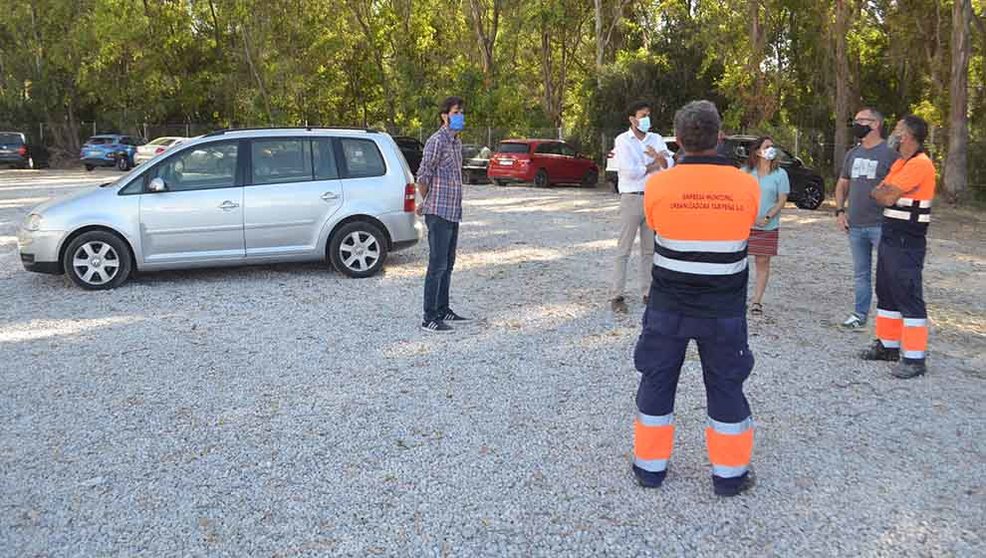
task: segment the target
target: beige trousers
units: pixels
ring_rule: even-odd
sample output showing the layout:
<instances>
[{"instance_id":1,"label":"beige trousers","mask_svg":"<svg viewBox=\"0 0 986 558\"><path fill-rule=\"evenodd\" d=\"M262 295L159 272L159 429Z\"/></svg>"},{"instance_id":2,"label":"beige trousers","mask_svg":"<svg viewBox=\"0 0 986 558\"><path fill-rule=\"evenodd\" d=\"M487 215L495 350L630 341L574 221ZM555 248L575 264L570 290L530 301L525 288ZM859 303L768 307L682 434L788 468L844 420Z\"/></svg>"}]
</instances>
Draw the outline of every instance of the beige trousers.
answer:
<instances>
[{"instance_id":1,"label":"beige trousers","mask_svg":"<svg viewBox=\"0 0 986 558\"><path fill-rule=\"evenodd\" d=\"M620 234L618 242L615 273L610 294L612 299L623 295L625 291L628 260L636 237L639 230L641 255L640 270L640 287L642 295L647 295L650 289L654 250L654 234L647 224L644 212L643 201L643 196L634 194L621 194L620 209Z\"/></svg>"}]
</instances>

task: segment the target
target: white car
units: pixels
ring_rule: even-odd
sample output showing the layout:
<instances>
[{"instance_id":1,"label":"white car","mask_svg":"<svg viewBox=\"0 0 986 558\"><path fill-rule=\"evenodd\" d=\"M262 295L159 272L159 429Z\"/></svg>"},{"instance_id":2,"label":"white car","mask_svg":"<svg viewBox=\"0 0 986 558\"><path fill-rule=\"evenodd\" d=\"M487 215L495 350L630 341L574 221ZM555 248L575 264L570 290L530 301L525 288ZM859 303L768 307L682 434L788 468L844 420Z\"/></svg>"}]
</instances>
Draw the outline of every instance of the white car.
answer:
<instances>
[{"instance_id":1,"label":"white car","mask_svg":"<svg viewBox=\"0 0 986 558\"><path fill-rule=\"evenodd\" d=\"M137 165L150 160L162 153L188 139L184 137L159 137L148 143L138 147L134 157L134 164Z\"/></svg>"},{"instance_id":2,"label":"white car","mask_svg":"<svg viewBox=\"0 0 986 558\"><path fill-rule=\"evenodd\" d=\"M615 148L607 152L606 158L605 179L607 184L610 185L614 192L618 190L618 172L619 168L615 154ZM663 136L662 138L672 153L676 153L678 149L677 141L675 136Z\"/></svg>"}]
</instances>

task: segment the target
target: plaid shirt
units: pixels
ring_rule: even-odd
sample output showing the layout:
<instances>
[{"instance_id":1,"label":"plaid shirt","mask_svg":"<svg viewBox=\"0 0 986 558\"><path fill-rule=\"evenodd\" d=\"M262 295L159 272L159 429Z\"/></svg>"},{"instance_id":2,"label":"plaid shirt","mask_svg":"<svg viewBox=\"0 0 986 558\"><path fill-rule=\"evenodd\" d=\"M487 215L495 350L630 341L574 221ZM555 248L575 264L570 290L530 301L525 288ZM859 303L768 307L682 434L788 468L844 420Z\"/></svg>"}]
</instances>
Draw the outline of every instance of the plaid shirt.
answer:
<instances>
[{"instance_id":1,"label":"plaid shirt","mask_svg":"<svg viewBox=\"0 0 986 558\"><path fill-rule=\"evenodd\" d=\"M422 213L438 216L453 222L460 222L462 214L462 149L461 140L444 125L426 141L416 181L428 187L428 192L422 206Z\"/></svg>"}]
</instances>

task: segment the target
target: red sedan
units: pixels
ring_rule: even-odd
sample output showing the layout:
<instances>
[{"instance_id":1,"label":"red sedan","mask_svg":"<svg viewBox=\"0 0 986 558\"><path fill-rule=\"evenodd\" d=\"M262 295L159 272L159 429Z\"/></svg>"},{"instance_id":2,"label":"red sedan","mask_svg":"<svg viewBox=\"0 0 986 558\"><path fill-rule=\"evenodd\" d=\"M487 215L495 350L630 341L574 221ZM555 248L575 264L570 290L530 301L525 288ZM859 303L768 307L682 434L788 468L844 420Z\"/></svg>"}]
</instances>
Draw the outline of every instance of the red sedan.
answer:
<instances>
[{"instance_id":1,"label":"red sedan","mask_svg":"<svg viewBox=\"0 0 986 558\"><path fill-rule=\"evenodd\" d=\"M536 187L546 187L553 184L578 184L584 187L594 187L598 184L599 170L595 162L581 154L563 141L534 139L503 140L488 164L487 176L498 185L504 185L508 182L533 182Z\"/></svg>"}]
</instances>

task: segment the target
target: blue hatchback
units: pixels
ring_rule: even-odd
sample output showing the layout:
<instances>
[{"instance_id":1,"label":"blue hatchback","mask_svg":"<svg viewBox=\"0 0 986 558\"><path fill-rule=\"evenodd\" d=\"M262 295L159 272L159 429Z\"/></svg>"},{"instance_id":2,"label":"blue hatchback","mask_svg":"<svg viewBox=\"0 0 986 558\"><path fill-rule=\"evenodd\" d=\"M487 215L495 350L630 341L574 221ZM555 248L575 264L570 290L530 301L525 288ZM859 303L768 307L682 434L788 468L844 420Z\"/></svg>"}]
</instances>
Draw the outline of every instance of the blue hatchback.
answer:
<instances>
[{"instance_id":1,"label":"blue hatchback","mask_svg":"<svg viewBox=\"0 0 986 558\"><path fill-rule=\"evenodd\" d=\"M133 167L137 146L143 143L139 140L131 136L114 134L92 136L81 148L80 159L87 171L91 171L96 167L116 167L122 171L126 171Z\"/></svg>"}]
</instances>

